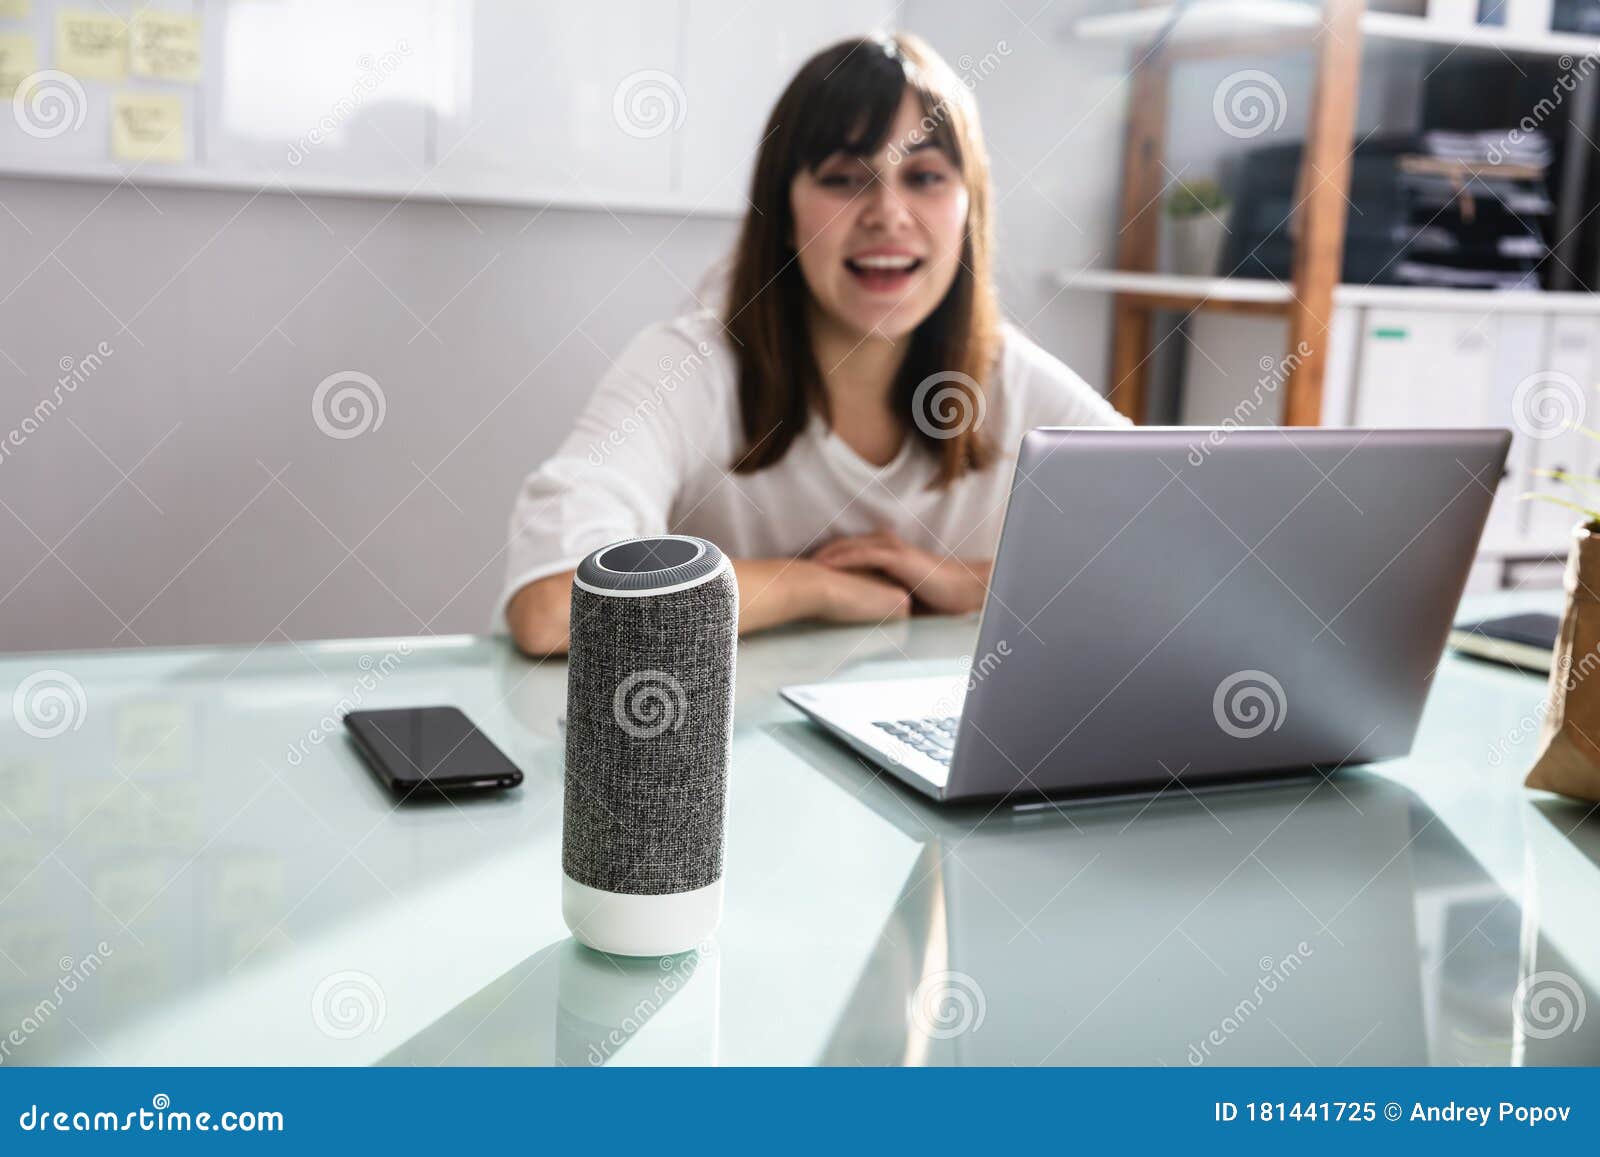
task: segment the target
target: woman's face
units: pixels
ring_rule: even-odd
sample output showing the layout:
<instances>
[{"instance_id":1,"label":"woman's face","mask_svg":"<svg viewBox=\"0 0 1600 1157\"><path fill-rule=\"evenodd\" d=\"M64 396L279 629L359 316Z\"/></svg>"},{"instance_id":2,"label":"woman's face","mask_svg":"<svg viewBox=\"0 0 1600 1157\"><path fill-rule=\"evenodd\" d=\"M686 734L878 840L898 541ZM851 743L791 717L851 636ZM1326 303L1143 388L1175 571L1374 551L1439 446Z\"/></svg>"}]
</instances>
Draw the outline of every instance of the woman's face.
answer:
<instances>
[{"instance_id":1,"label":"woman's face","mask_svg":"<svg viewBox=\"0 0 1600 1157\"><path fill-rule=\"evenodd\" d=\"M961 173L918 127L925 113L915 95L907 90L886 144L873 158L834 154L812 172L801 171L790 186L798 261L815 303L830 319L861 338L876 335L896 340L914 330L941 302L958 272L970 198Z\"/></svg>"}]
</instances>

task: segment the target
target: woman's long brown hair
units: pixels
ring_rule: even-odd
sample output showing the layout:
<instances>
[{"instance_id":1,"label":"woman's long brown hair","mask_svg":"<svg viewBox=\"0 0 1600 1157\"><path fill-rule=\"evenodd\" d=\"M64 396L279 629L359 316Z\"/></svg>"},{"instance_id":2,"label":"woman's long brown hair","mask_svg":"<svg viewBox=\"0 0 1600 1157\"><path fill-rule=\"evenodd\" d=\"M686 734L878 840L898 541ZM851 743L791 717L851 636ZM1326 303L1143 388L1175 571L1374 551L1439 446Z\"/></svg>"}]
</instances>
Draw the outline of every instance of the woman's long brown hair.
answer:
<instances>
[{"instance_id":1,"label":"woman's long brown hair","mask_svg":"<svg viewBox=\"0 0 1600 1157\"><path fill-rule=\"evenodd\" d=\"M903 34L846 40L813 56L791 81L770 116L752 180L751 203L733 260L725 325L739 360L738 388L745 447L735 464L736 472L755 472L779 462L816 411L828 420L827 397L811 343L807 288L793 248L792 181L803 170L811 173L835 153L869 157L885 147L905 91L914 93L925 113L918 130L958 167L969 192L969 210L959 269L947 295L913 333L891 396L908 430L940 459L934 485L942 486L993 461L994 449L982 426L985 386L995 369L1000 344L998 307L991 279L992 234L988 161L970 92L946 63L917 38Z\"/></svg>"}]
</instances>

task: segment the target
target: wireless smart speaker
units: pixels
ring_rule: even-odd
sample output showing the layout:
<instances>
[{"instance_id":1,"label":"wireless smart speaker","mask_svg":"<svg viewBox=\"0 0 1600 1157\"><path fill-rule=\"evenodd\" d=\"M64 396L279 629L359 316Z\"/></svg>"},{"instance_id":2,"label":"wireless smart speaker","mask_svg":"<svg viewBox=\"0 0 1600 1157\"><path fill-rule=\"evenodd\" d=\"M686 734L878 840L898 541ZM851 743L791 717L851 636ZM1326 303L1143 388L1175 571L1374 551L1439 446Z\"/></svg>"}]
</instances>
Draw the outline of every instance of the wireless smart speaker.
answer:
<instances>
[{"instance_id":1,"label":"wireless smart speaker","mask_svg":"<svg viewBox=\"0 0 1600 1157\"><path fill-rule=\"evenodd\" d=\"M571 604L563 836L563 916L577 939L595 949L622 955L668 955L693 949L716 929L721 913L726 782L731 740L738 592L731 563L713 543L689 536L665 535L618 542L589 554L577 568Z\"/></svg>"}]
</instances>

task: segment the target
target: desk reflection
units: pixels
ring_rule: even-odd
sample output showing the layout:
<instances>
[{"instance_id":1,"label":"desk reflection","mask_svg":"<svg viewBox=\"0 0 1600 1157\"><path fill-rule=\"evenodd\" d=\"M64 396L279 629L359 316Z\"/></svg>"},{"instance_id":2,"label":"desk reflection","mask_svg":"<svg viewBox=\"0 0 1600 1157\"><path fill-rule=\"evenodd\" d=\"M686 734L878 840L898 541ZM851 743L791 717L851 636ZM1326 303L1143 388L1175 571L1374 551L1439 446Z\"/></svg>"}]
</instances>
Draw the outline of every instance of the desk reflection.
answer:
<instances>
[{"instance_id":1,"label":"desk reflection","mask_svg":"<svg viewBox=\"0 0 1600 1157\"><path fill-rule=\"evenodd\" d=\"M378 1062L387 1065L548 1065L593 1067L610 1064L713 1064L716 1060L719 963L714 945L669 957L635 959L602 955L569 938L546 947L459 1005Z\"/></svg>"},{"instance_id":2,"label":"desk reflection","mask_svg":"<svg viewBox=\"0 0 1600 1157\"><path fill-rule=\"evenodd\" d=\"M680 1063L1568 1064L1598 1062L1600 831L1588 806L1525 793L1516 768L1485 766L1482 754L1533 709L1542 685L1502 671L1446 661L1413 756L1381 770L1194 799L1178 790L1135 803L1003 811L936 807L875 774L777 700L784 682L905 673L904 651L923 675L970 643L971 623L923 619L900 625L904 637L846 628L765 636L744 646L729 829L727 917L710 956L631 962L597 956L568 941L559 906L562 666L525 663L489 640L423 640L369 692L362 680L399 650L394 640L221 650L135 652L63 658L93 706L81 727L48 740L13 735L0 754L0 1064L51 1064ZM456 701L525 769L520 791L452 806L397 808L323 720L360 687L368 707ZM355 971L381 992L383 1011L361 1033L329 1032L316 1003L329 980ZM0 686L19 686L39 660L0 661Z\"/></svg>"},{"instance_id":3,"label":"desk reflection","mask_svg":"<svg viewBox=\"0 0 1600 1157\"><path fill-rule=\"evenodd\" d=\"M1196 796L1177 787L1155 799L1093 805L938 809L853 761L825 754L808 726L781 724L782 741L891 824L923 845L820 1060L832 1064L1069 1064L1256 1065L1571 1064L1600 1062L1600 1032L1583 1014L1596 998L1592 983L1539 934L1535 914L1522 912L1416 795L1379 775L1363 771Z\"/></svg>"}]
</instances>

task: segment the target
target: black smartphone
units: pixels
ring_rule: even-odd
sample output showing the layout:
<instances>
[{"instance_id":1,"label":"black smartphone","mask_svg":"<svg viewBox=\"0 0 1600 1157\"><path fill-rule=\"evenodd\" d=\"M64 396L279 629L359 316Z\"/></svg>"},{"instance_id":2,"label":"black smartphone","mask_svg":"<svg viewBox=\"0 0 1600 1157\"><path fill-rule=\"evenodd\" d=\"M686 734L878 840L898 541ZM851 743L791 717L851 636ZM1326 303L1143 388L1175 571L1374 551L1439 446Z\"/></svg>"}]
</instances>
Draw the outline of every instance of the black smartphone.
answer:
<instances>
[{"instance_id":1,"label":"black smartphone","mask_svg":"<svg viewBox=\"0 0 1600 1157\"><path fill-rule=\"evenodd\" d=\"M447 705L416 708L352 711L343 716L346 728L372 771L391 792L400 796L480 792L515 787L523 781L523 774L458 708Z\"/></svg>"}]
</instances>

